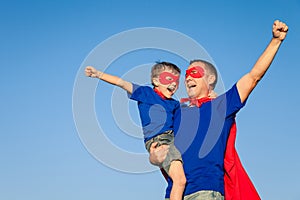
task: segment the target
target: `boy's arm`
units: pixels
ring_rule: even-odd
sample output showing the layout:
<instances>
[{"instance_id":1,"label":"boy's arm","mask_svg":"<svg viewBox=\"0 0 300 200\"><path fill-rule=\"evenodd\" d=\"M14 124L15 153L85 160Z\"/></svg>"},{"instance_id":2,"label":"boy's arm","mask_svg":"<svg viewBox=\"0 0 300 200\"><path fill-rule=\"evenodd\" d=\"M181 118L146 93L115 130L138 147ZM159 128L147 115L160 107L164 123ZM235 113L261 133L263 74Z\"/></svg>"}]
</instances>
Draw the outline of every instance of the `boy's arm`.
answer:
<instances>
[{"instance_id":1,"label":"boy's arm","mask_svg":"<svg viewBox=\"0 0 300 200\"><path fill-rule=\"evenodd\" d=\"M85 70L85 72L86 76L94 78L97 78L106 82L120 87L127 91L128 93L132 94L133 87L132 83L126 81L119 77L108 74L105 73L97 70L93 67L91 66L87 66Z\"/></svg>"},{"instance_id":2,"label":"boy's arm","mask_svg":"<svg viewBox=\"0 0 300 200\"><path fill-rule=\"evenodd\" d=\"M269 44L257 61L250 72L242 77L237 83L237 87L242 104L247 99L249 95L264 75L270 66L282 42L285 38L288 30L288 26L284 23L277 20L276 20L273 25L273 37Z\"/></svg>"}]
</instances>

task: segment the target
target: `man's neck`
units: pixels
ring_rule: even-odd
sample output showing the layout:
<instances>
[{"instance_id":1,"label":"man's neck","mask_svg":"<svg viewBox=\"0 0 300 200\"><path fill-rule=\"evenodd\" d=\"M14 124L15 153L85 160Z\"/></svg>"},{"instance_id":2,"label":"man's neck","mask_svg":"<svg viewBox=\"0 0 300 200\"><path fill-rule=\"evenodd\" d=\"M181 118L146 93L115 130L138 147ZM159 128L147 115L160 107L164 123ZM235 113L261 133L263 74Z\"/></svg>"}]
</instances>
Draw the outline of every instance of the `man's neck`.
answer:
<instances>
[{"instance_id":1,"label":"man's neck","mask_svg":"<svg viewBox=\"0 0 300 200\"><path fill-rule=\"evenodd\" d=\"M208 94L202 94L204 95L199 95L196 97L188 97L191 99L200 99L209 97Z\"/></svg>"}]
</instances>

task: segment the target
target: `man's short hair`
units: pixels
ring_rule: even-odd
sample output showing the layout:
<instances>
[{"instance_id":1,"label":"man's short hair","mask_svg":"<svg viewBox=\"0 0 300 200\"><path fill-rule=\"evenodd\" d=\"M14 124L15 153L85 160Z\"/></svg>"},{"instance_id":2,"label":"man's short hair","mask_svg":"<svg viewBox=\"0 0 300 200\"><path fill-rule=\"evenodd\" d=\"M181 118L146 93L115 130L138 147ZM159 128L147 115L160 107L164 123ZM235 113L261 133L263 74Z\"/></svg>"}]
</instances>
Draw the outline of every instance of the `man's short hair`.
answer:
<instances>
[{"instance_id":1,"label":"man's short hair","mask_svg":"<svg viewBox=\"0 0 300 200\"><path fill-rule=\"evenodd\" d=\"M170 70L174 73L177 74L177 72L180 76L181 71L179 67L178 68L175 64L168 62L156 62L156 64L152 67L151 72L151 81L153 86L154 86L153 79L153 78L157 78L161 72L165 70L165 69L169 69Z\"/></svg>"},{"instance_id":2,"label":"man's short hair","mask_svg":"<svg viewBox=\"0 0 300 200\"><path fill-rule=\"evenodd\" d=\"M190 65L196 62L200 62L204 63L207 71L212 74L215 75L215 80L211 85L212 89L214 89L217 83L218 79L218 74L216 69L214 65L207 61L199 59L194 59L196 60L191 60L190 63Z\"/></svg>"}]
</instances>

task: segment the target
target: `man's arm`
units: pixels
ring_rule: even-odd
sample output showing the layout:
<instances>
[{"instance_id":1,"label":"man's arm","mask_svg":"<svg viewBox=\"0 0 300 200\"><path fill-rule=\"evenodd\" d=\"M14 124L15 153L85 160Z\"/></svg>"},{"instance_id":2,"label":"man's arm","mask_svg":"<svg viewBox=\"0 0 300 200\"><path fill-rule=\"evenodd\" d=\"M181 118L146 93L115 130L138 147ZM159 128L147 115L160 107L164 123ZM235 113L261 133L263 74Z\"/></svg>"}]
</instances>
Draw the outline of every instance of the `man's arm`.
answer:
<instances>
[{"instance_id":1,"label":"man's arm","mask_svg":"<svg viewBox=\"0 0 300 200\"><path fill-rule=\"evenodd\" d=\"M127 91L128 93L132 94L132 92L133 88L132 83L128 82L124 80L119 77L104 73L95 69L95 68L91 66L87 66L85 70L86 77L87 76L94 78L97 78L104 81L109 83L120 87Z\"/></svg>"},{"instance_id":2,"label":"man's arm","mask_svg":"<svg viewBox=\"0 0 300 200\"><path fill-rule=\"evenodd\" d=\"M247 99L249 95L256 86L257 84L262 78L270 66L282 42L285 38L288 30L288 26L284 23L277 20L276 20L273 25L273 37L267 47L257 61L250 72L242 77L237 83L237 87L241 100L242 104Z\"/></svg>"}]
</instances>

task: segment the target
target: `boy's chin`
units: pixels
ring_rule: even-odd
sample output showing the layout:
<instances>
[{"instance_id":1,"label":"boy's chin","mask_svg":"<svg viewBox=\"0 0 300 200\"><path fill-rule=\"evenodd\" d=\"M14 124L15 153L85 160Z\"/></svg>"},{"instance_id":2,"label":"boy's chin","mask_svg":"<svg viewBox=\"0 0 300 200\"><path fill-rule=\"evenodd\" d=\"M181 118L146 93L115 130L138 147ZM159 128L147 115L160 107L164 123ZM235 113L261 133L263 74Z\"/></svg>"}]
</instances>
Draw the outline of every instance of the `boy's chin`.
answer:
<instances>
[{"instance_id":1,"label":"boy's chin","mask_svg":"<svg viewBox=\"0 0 300 200\"><path fill-rule=\"evenodd\" d=\"M173 94L174 93L167 92L163 94L165 95L164 96L167 98L172 98Z\"/></svg>"}]
</instances>

